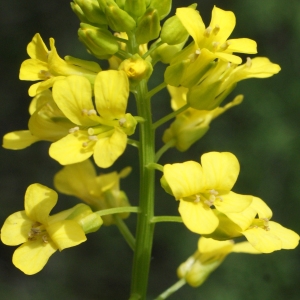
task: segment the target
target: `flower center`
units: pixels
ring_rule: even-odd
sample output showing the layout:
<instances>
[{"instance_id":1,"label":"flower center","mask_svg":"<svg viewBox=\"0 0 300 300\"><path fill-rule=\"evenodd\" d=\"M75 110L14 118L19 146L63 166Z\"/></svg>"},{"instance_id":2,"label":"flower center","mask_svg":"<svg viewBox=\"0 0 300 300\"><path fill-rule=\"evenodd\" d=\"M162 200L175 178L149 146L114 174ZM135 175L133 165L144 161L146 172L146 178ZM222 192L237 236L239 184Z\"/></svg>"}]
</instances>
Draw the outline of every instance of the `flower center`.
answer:
<instances>
[{"instance_id":1,"label":"flower center","mask_svg":"<svg viewBox=\"0 0 300 300\"><path fill-rule=\"evenodd\" d=\"M193 201L194 203L198 203L201 202L210 207L214 205L215 201L220 201L222 202L223 200L221 196L219 196L219 192L213 189L210 190L209 189L206 193L202 193L194 195L194 199Z\"/></svg>"},{"instance_id":2,"label":"flower center","mask_svg":"<svg viewBox=\"0 0 300 300\"><path fill-rule=\"evenodd\" d=\"M249 228L249 229L254 228L261 228L267 231L270 231L269 223L269 219L267 218L261 218L259 219L255 219L252 224Z\"/></svg>"},{"instance_id":3,"label":"flower center","mask_svg":"<svg viewBox=\"0 0 300 300\"><path fill-rule=\"evenodd\" d=\"M40 238L42 239L44 243L48 243L49 236L48 235L45 229L44 225L43 225L38 222L34 222L36 223L33 223L29 232L28 233L28 241L34 241Z\"/></svg>"}]
</instances>

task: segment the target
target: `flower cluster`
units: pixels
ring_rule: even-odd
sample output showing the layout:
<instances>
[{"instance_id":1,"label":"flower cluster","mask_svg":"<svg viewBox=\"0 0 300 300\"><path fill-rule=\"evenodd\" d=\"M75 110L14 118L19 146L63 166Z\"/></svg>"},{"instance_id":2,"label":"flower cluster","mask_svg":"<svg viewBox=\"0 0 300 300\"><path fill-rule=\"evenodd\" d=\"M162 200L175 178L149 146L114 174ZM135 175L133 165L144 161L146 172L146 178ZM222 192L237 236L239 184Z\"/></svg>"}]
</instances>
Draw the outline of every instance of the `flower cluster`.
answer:
<instances>
[{"instance_id":1,"label":"flower cluster","mask_svg":"<svg viewBox=\"0 0 300 300\"><path fill-rule=\"evenodd\" d=\"M196 253L178 268L178 276L193 286L200 286L211 272L216 269L230 252L267 253L282 249L293 249L299 244L299 235L270 220L273 213L264 201L254 196L238 194L232 191L240 170L239 162L233 153L226 152L211 152L201 155L201 163L193 161L162 165L158 165L159 157L171 147L175 147L180 151L186 151L208 131L211 122L229 109L243 102L243 96L239 95L225 105L220 106L240 81L250 78L267 78L279 72L281 67L264 57L247 58L245 62L237 53L252 55L257 53L255 41L247 38L228 39L236 24L234 13L214 6L210 25L206 27L194 4L188 7L178 8L175 15L167 19L161 27L160 21L168 15L171 9L172 0L129 0L123 1L105 0L74 0L70 6L81 22L77 35L89 53L98 59L108 61L106 70L97 63L69 56L61 58L58 54L52 37L49 50L39 34L35 34L26 49L30 58L21 63L20 80L39 81L29 87L29 96L33 97L29 106L30 117L27 130L16 131L6 134L3 139L3 147L9 149L23 149L38 141L50 141L49 156L65 167L54 176L54 185L59 192L77 197L86 203L50 216L50 212L57 202L56 192L40 184L34 184L28 187L25 197L25 210L13 214L7 218L1 230L1 241L8 245L21 245L13 254L13 264L27 274L35 274L41 270L55 251L78 245L86 240L85 234L98 230L102 223L106 225L116 224L128 243L135 251L132 291L133 299L146 299L147 276L151 258L151 248L155 221L165 218L154 217L154 169L162 170L161 186L179 202L179 211L182 221L189 230L201 235ZM119 173L113 172L98 175L90 158L101 168L110 168L124 152L128 143L138 148L140 159L140 196L139 207L135 210L131 207L124 191L120 190L120 179L125 177L132 171L129 166ZM151 97L167 86L170 93L173 112L154 123L152 119L152 108ZM167 64L162 83L148 92L147 85L157 61ZM155 153L154 130L172 118L176 118L162 136L164 146ZM136 239L122 220L129 216L129 211L139 212ZM130 94L136 99L137 117L127 110ZM232 239L244 236L249 242L234 244ZM135 132L139 122L139 140L129 139Z\"/></svg>"}]
</instances>

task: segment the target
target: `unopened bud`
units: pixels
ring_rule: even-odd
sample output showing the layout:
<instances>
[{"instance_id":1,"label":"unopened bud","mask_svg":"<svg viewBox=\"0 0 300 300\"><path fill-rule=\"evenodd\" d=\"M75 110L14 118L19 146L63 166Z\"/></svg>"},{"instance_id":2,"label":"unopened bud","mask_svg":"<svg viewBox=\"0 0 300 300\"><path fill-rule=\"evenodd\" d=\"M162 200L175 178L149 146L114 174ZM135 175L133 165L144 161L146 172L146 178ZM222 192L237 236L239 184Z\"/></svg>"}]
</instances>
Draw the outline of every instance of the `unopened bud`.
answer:
<instances>
[{"instance_id":1,"label":"unopened bud","mask_svg":"<svg viewBox=\"0 0 300 300\"><path fill-rule=\"evenodd\" d=\"M164 74L164 81L170 85L174 86L178 86L180 85L185 72L190 63L190 61L191 60L187 59L174 64L173 64L168 67L167 68Z\"/></svg>"},{"instance_id":2,"label":"unopened bud","mask_svg":"<svg viewBox=\"0 0 300 300\"><path fill-rule=\"evenodd\" d=\"M98 58L102 59L106 59L117 52L119 49L119 43L109 30L104 28L99 28L83 23L79 26L82 27L78 30L79 40L85 44L85 45L92 54Z\"/></svg>"},{"instance_id":3,"label":"unopened bud","mask_svg":"<svg viewBox=\"0 0 300 300\"><path fill-rule=\"evenodd\" d=\"M148 8L144 15L140 18L137 25L136 34L136 40L138 44L143 44L147 43L152 40L156 39L159 35L161 29L158 11L152 7Z\"/></svg>"},{"instance_id":4,"label":"unopened bud","mask_svg":"<svg viewBox=\"0 0 300 300\"><path fill-rule=\"evenodd\" d=\"M126 0L124 8L125 11L135 19L139 18L140 17L145 13L146 9L146 5L145 0Z\"/></svg>"},{"instance_id":5,"label":"unopened bud","mask_svg":"<svg viewBox=\"0 0 300 300\"><path fill-rule=\"evenodd\" d=\"M150 6L148 6L155 9L158 11L159 19L161 20L167 16L170 12L172 4L172 0L151 0L150 2Z\"/></svg>"},{"instance_id":6,"label":"unopened bud","mask_svg":"<svg viewBox=\"0 0 300 300\"><path fill-rule=\"evenodd\" d=\"M81 9L85 17L89 22L88 23L98 24L101 25L107 24L107 21L105 15L101 9L99 5L97 0L74 0L74 1Z\"/></svg>"}]
</instances>

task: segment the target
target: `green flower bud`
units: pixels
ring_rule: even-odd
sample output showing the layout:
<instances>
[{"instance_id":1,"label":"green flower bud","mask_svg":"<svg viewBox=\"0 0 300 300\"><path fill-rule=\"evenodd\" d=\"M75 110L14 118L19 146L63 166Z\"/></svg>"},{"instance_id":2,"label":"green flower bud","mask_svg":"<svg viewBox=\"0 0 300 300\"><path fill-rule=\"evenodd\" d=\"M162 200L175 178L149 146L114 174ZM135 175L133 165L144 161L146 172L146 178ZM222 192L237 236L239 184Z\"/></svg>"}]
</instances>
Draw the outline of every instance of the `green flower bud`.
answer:
<instances>
[{"instance_id":1,"label":"green flower bud","mask_svg":"<svg viewBox=\"0 0 300 300\"><path fill-rule=\"evenodd\" d=\"M88 23L89 22L79 5L75 3L71 2L71 4L70 2L71 8L75 14L76 14L80 21L84 23Z\"/></svg>"},{"instance_id":2,"label":"green flower bud","mask_svg":"<svg viewBox=\"0 0 300 300\"><path fill-rule=\"evenodd\" d=\"M180 85L184 74L186 70L190 63L190 59L185 59L187 60L180 61L167 67L165 72L164 75L164 81L170 85L174 86L178 86Z\"/></svg>"},{"instance_id":3,"label":"green flower bud","mask_svg":"<svg viewBox=\"0 0 300 300\"><path fill-rule=\"evenodd\" d=\"M120 64L119 69L125 71L129 80L130 80L130 83L134 84L139 82L139 81L144 79L148 79L152 73L153 69L151 63L143 59L137 54L135 54L130 58L125 60Z\"/></svg>"},{"instance_id":4,"label":"green flower bud","mask_svg":"<svg viewBox=\"0 0 300 300\"><path fill-rule=\"evenodd\" d=\"M185 42L180 44L171 46L165 43L161 45L150 54L151 55L153 64L154 64L158 61L161 61L162 63L169 64L173 58L183 47L185 43ZM159 41L160 43L160 39L151 45L151 47L155 47L155 46Z\"/></svg>"},{"instance_id":5,"label":"green flower bud","mask_svg":"<svg viewBox=\"0 0 300 300\"><path fill-rule=\"evenodd\" d=\"M173 196L174 196L170 187L167 181L163 175L160 180L160 182L162 187L165 191L167 193Z\"/></svg>"},{"instance_id":6,"label":"green flower bud","mask_svg":"<svg viewBox=\"0 0 300 300\"><path fill-rule=\"evenodd\" d=\"M89 22L88 23L103 25L107 24L107 21L105 15L101 9L97 0L74 0L74 1L81 9L85 17Z\"/></svg>"},{"instance_id":7,"label":"green flower bud","mask_svg":"<svg viewBox=\"0 0 300 300\"><path fill-rule=\"evenodd\" d=\"M136 40L138 44L143 44L147 43L151 40L152 40L156 39L159 35L161 29L158 12L157 10L150 7L151 8L148 8L144 15L140 18L137 25L136 34Z\"/></svg>"},{"instance_id":8,"label":"green flower bud","mask_svg":"<svg viewBox=\"0 0 300 300\"><path fill-rule=\"evenodd\" d=\"M162 41L170 45L176 45L182 43L186 41L189 35L189 34L177 16L174 16L166 20L162 28L160 36Z\"/></svg>"},{"instance_id":9,"label":"green flower bud","mask_svg":"<svg viewBox=\"0 0 300 300\"><path fill-rule=\"evenodd\" d=\"M82 27L78 30L79 40L85 44L85 45L92 54L98 58L102 59L106 59L117 52L119 49L119 43L108 29L102 28L98 28L81 22L80 27Z\"/></svg>"},{"instance_id":10,"label":"green flower bud","mask_svg":"<svg viewBox=\"0 0 300 300\"><path fill-rule=\"evenodd\" d=\"M112 30L119 32L126 32L131 31L136 27L136 23L134 19L125 11L120 8L119 7L114 1L110 0L98 0L99 4L101 8L104 12L105 13L108 24Z\"/></svg>"},{"instance_id":11,"label":"green flower bud","mask_svg":"<svg viewBox=\"0 0 300 300\"><path fill-rule=\"evenodd\" d=\"M149 7L156 9L157 9L159 17L160 21L161 20L167 16L170 12L172 4L172 0L152 0L150 1L150 5Z\"/></svg>"},{"instance_id":12,"label":"green flower bud","mask_svg":"<svg viewBox=\"0 0 300 300\"><path fill-rule=\"evenodd\" d=\"M145 13L146 9L146 5L145 0L126 0L125 7L124 5L124 10L130 14L134 19L136 19L143 15Z\"/></svg>"}]
</instances>

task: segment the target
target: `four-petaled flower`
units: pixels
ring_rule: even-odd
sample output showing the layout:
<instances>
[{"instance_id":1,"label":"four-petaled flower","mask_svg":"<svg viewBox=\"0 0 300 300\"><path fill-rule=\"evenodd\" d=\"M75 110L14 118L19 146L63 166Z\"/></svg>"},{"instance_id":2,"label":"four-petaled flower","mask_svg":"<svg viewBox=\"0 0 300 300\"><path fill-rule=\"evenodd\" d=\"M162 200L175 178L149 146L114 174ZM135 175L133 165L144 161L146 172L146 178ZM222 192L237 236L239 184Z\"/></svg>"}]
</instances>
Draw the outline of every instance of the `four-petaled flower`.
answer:
<instances>
[{"instance_id":1,"label":"four-petaled flower","mask_svg":"<svg viewBox=\"0 0 300 300\"><path fill-rule=\"evenodd\" d=\"M32 184L27 189L24 202L25 210L14 213L7 218L1 230L1 239L4 244L13 246L23 244L16 249L13 255L13 264L27 275L31 275L40 271L45 265L50 257L54 252L78 245L86 240L85 232L80 224L80 220L75 221L71 219L65 220L74 210L70 209L51 216L49 216L50 212L57 202L57 193L51 189L40 184Z\"/></svg>"},{"instance_id":2,"label":"four-petaled flower","mask_svg":"<svg viewBox=\"0 0 300 300\"><path fill-rule=\"evenodd\" d=\"M37 32L27 47L27 52L30 57L30 59L25 60L21 65L19 77L22 80L34 81L41 80L41 81L30 86L28 95L33 96L53 86L54 82L62 79L70 75L76 75L85 76L92 81L96 75L101 69L97 63L74 58L68 56L64 58L70 61L68 61L61 59L58 54L55 47L55 42L53 38L50 38L50 51L48 50L41 37Z\"/></svg>"},{"instance_id":3,"label":"four-petaled flower","mask_svg":"<svg viewBox=\"0 0 300 300\"><path fill-rule=\"evenodd\" d=\"M137 122L131 114L126 114L126 110L129 94L129 83L125 71L120 71L110 70L99 72L95 80L94 89L96 111L93 105L91 84L86 78L78 76L70 76L62 80L55 82L53 89L53 98L57 105L63 113L75 126L69 129L69 134L51 145L49 152L50 156L63 165L77 163L85 160L93 155L97 165L103 168L110 167L120 155L124 152L127 142L127 136L134 133Z\"/></svg>"},{"instance_id":4,"label":"four-petaled flower","mask_svg":"<svg viewBox=\"0 0 300 300\"><path fill-rule=\"evenodd\" d=\"M246 209L252 203L252 196L236 194L231 190L237 179L240 169L238 160L232 153L226 152L219 153L217 152L210 152L201 156L201 165L193 161L188 161L183 163L169 164L165 165L163 171L164 174L161 181L163 186L167 192L171 193L178 200L180 200L179 211L184 223L191 231L201 234L207 234L212 232L217 228L219 221L212 209L214 207L219 211L223 213L238 213Z\"/></svg>"}]
</instances>

